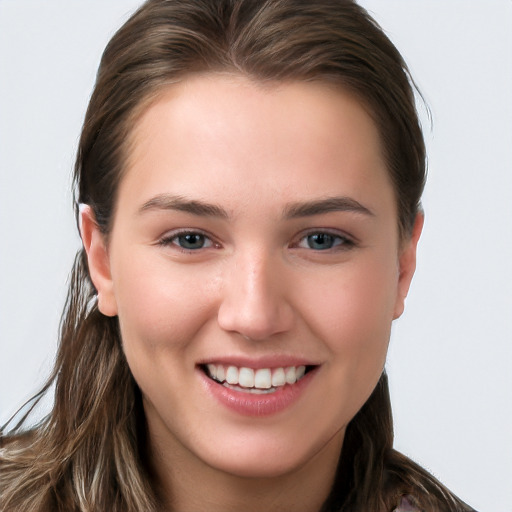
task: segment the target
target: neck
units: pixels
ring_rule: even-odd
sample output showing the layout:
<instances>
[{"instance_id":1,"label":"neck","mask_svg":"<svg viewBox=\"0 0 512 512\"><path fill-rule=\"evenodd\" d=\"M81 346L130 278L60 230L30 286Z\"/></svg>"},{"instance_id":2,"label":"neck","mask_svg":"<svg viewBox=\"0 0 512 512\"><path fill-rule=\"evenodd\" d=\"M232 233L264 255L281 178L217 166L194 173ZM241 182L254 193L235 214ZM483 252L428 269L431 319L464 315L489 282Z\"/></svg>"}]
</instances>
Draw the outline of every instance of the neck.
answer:
<instances>
[{"instance_id":1,"label":"neck","mask_svg":"<svg viewBox=\"0 0 512 512\"><path fill-rule=\"evenodd\" d=\"M191 512L208 510L210 512L237 512L241 510L245 512L281 512L286 509L296 512L309 512L320 511L332 488L342 445L344 432L338 432L323 449L300 467L278 476L252 478L230 474L207 465L181 445L163 446L159 443L150 443L150 463L162 512Z\"/></svg>"}]
</instances>

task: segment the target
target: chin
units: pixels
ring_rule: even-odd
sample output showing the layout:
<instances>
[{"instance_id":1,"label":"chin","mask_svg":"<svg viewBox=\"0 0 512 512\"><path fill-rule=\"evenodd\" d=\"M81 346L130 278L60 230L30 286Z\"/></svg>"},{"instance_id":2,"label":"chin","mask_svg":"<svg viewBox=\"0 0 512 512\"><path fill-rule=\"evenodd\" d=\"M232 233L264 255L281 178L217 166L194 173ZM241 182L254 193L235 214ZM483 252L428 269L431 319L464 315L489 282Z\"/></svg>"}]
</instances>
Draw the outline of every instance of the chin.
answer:
<instances>
[{"instance_id":1,"label":"chin","mask_svg":"<svg viewBox=\"0 0 512 512\"><path fill-rule=\"evenodd\" d=\"M271 479L285 476L295 472L304 465L304 461L300 460L278 460L274 457L270 457L264 460L260 458L256 460L249 458L244 458L242 461L239 456L237 460L224 460L214 466L214 469L221 471L232 476L249 479Z\"/></svg>"},{"instance_id":2,"label":"chin","mask_svg":"<svg viewBox=\"0 0 512 512\"><path fill-rule=\"evenodd\" d=\"M336 435L321 442L308 446L304 444L304 440L298 439L294 441L288 435L288 439L274 440L268 439L247 439L241 442L234 443L229 450L218 449L214 452L204 453L203 461L213 468L226 474L243 478L260 479L284 477L297 472L311 465L315 465L315 461L326 457L331 460L338 461L341 445L340 436Z\"/></svg>"}]
</instances>

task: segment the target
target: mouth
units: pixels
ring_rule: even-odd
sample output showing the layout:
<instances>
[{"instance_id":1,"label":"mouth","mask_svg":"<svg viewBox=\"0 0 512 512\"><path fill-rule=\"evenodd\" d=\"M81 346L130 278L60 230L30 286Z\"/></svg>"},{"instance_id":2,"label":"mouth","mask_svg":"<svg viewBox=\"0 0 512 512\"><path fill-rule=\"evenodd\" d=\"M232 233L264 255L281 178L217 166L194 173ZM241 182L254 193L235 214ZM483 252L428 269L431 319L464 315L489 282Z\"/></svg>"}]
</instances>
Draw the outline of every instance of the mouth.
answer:
<instances>
[{"instance_id":1,"label":"mouth","mask_svg":"<svg viewBox=\"0 0 512 512\"><path fill-rule=\"evenodd\" d=\"M271 394L283 389L287 386L292 386L304 378L310 372L317 367L313 365L306 365L282 367L270 368L260 368L256 369L247 367L239 367L231 365L215 364L210 363L199 366L208 378L225 387L232 390L244 393L255 394Z\"/></svg>"}]
</instances>

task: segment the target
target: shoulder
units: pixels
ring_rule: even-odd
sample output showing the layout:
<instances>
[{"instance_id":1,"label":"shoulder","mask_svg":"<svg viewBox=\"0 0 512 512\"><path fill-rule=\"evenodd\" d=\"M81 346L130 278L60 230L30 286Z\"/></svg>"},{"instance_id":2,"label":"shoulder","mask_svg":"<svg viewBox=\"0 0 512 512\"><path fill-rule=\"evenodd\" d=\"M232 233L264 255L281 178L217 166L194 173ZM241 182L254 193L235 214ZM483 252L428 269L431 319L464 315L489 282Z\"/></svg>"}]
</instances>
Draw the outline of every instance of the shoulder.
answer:
<instances>
[{"instance_id":1,"label":"shoulder","mask_svg":"<svg viewBox=\"0 0 512 512\"><path fill-rule=\"evenodd\" d=\"M399 506L392 512L420 512L420 510L414 503L414 499L410 496L403 496L401 499Z\"/></svg>"},{"instance_id":2,"label":"shoulder","mask_svg":"<svg viewBox=\"0 0 512 512\"><path fill-rule=\"evenodd\" d=\"M34 441L37 436L37 430L29 430L20 433L12 434L4 434L0 431L0 460L4 457L8 457L15 453L31 453L33 448Z\"/></svg>"},{"instance_id":3,"label":"shoulder","mask_svg":"<svg viewBox=\"0 0 512 512\"><path fill-rule=\"evenodd\" d=\"M424 512L417 504L413 497L409 495L402 497L399 506L392 511L395 512ZM466 505L465 504L463 509L461 508L453 509L453 512L478 512Z\"/></svg>"},{"instance_id":4,"label":"shoulder","mask_svg":"<svg viewBox=\"0 0 512 512\"><path fill-rule=\"evenodd\" d=\"M37 458L34 446L34 432L30 431L11 435L0 435L0 496L4 496L5 490L23 481L25 476L34 466Z\"/></svg>"},{"instance_id":5,"label":"shoulder","mask_svg":"<svg viewBox=\"0 0 512 512\"><path fill-rule=\"evenodd\" d=\"M48 491L50 480L43 461L40 460L39 451L35 442L37 434L34 430L17 434L0 436L0 510L4 512L17 512L29 510L37 511L56 510L51 503Z\"/></svg>"},{"instance_id":6,"label":"shoulder","mask_svg":"<svg viewBox=\"0 0 512 512\"><path fill-rule=\"evenodd\" d=\"M399 505L392 511L394 512L477 512L461 500L448 489L431 474L412 460L393 449L389 456L387 467L388 485L403 496L398 500Z\"/></svg>"}]
</instances>

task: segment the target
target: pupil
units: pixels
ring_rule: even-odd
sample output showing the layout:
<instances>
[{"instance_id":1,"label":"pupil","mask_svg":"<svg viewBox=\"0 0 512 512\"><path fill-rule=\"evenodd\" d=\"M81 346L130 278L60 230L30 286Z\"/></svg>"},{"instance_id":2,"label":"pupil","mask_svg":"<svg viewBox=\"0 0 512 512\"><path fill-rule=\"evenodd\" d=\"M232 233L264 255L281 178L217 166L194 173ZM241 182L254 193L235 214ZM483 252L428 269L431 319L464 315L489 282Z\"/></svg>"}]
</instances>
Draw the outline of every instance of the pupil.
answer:
<instances>
[{"instance_id":1,"label":"pupil","mask_svg":"<svg viewBox=\"0 0 512 512\"><path fill-rule=\"evenodd\" d=\"M333 238L331 235L324 233L320 233L318 234L308 235L308 244L310 248L319 250L323 250L332 248L333 244Z\"/></svg>"},{"instance_id":2,"label":"pupil","mask_svg":"<svg viewBox=\"0 0 512 512\"><path fill-rule=\"evenodd\" d=\"M195 249L202 248L204 244L204 236L199 234L186 234L179 236L179 242L181 247L188 249Z\"/></svg>"}]
</instances>

